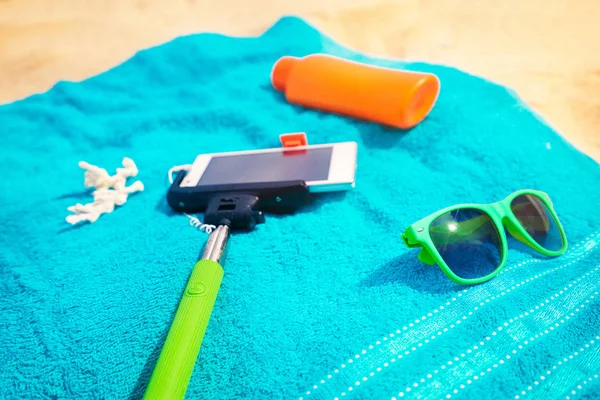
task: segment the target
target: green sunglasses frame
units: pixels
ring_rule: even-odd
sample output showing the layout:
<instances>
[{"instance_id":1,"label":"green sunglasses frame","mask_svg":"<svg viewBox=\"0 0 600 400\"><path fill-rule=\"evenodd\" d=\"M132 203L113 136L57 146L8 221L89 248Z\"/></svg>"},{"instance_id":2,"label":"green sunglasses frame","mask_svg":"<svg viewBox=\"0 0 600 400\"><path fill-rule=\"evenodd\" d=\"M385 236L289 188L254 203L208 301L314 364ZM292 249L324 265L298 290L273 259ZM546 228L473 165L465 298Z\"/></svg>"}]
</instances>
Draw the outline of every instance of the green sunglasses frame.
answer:
<instances>
[{"instance_id":1,"label":"green sunglasses frame","mask_svg":"<svg viewBox=\"0 0 600 400\"><path fill-rule=\"evenodd\" d=\"M555 211L548 194L541 191L525 189L514 192L499 202L488 204L459 204L442 209L410 225L402 235L403 242L410 248L422 247L417 259L426 264L432 266L437 264L450 279L459 284L477 284L485 282L495 277L504 267L507 261L508 255L507 239L504 228L505 226L513 237L534 250L546 256L560 256L566 251L568 244L564 229ZM502 258L498 267L488 275L479 278L465 279L458 276L451 270L440 255L431 238L429 232L430 224L439 217L449 212L465 208L480 210L488 216L497 229L502 247ZM557 251L550 251L540 246L528 233L511 210L511 202L520 195L532 195L541 200L548 210L556 223L562 239L562 248ZM461 222L458 229L468 230L479 227L483 223L475 218L473 220Z\"/></svg>"}]
</instances>

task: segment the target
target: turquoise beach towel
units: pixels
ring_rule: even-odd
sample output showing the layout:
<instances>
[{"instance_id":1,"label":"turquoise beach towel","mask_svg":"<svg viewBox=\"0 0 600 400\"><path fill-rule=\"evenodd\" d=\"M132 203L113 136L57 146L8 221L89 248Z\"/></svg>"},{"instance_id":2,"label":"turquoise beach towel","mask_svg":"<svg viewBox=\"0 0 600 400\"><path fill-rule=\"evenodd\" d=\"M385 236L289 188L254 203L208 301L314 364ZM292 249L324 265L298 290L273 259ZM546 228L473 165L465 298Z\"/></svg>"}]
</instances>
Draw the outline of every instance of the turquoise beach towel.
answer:
<instances>
[{"instance_id":1,"label":"turquoise beach towel","mask_svg":"<svg viewBox=\"0 0 600 400\"><path fill-rule=\"evenodd\" d=\"M356 189L345 194L323 195L295 216L271 216L253 232L232 236L222 285L188 391L189 399L322 399L461 398L465 399L598 398L600 387L600 234L600 169L597 163L575 150L506 88L445 66L377 59L344 48L298 18L284 18L258 38L234 38L213 34L190 35L139 53L118 67L80 83L60 82L51 91L0 107L0 208L0 398L81 399L141 398L189 274L208 236L189 227L187 218L172 212L165 202L169 167L192 162L196 154L277 147L279 133L306 131L311 144L356 140L359 146ZM488 283L472 287L456 286L437 268L418 263L417 250L405 248L399 236L407 225L445 206L464 202L492 203L523 187L548 191L569 237L570 247L564 256L547 259L512 245L504 273ZM271 66L282 55L302 56L317 51L389 67L430 72L439 75L443 88L436 107L422 124L406 132L289 105L269 84ZM64 220L69 205L90 201L77 161L84 160L113 171L126 155L137 162L146 190L95 223L72 228Z\"/></svg>"}]
</instances>

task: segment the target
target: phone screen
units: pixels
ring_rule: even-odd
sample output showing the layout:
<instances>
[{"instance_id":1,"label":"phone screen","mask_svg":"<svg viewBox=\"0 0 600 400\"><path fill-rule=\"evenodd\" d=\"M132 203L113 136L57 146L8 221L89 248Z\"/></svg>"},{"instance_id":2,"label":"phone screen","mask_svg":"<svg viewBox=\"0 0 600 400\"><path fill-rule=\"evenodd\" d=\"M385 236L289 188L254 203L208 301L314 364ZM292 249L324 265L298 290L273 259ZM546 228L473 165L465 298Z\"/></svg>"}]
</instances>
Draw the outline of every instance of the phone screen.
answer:
<instances>
[{"instance_id":1,"label":"phone screen","mask_svg":"<svg viewBox=\"0 0 600 400\"><path fill-rule=\"evenodd\" d=\"M322 181L328 179L333 149L332 146L305 150L291 150L250 154L214 156L209 163L204 173L200 179L198 185L211 185L267 182L279 182L295 180L312 181Z\"/></svg>"}]
</instances>

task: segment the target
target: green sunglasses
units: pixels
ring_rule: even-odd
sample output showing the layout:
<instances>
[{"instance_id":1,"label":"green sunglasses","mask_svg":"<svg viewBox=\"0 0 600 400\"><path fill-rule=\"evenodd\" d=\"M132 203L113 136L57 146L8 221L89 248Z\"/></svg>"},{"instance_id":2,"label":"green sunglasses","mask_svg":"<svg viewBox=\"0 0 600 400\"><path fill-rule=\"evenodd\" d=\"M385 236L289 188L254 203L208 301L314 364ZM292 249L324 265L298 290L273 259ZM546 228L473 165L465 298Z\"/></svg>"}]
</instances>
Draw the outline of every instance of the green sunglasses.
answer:
<instances>
[{"instance_id":1,"label":"green sunglasses","mask_svg":"<svg viewBox=\"0 0 600 400\"><path fill-rule=\"evenodd\" d=\"M510 195L503 200L492 204L464 204L452 206L438 211L409 226L401 236L408 247L422 247L417 259L428 265L438 264L444 273L453 281L460 284L476 284L488 281L497 275L506 264L508 251L507 240L504 228L517 240L545 256L559 256L567 250L567 238L549 197L546 193L534 190L520 190Z\"/></svg>"}]
</instances>

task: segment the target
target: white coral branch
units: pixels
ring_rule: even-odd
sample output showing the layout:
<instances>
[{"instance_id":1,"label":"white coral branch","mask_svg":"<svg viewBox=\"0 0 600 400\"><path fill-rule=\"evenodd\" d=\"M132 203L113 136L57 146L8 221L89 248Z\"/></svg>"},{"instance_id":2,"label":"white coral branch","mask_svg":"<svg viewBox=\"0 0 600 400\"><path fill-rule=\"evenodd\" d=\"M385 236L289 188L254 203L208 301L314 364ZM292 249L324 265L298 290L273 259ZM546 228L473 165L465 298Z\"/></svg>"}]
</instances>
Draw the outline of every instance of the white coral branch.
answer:
<instances>
[{"instance_id":1,"label":"white coral branch","mask_svg":"<svg viewBox=\"0 0 600 400\"><path fill-rule=\"evenodd\" d=\"M124 168L117 168L116 175L110 176L106 170L90 164L84 161L79 162L79 167L85 170L84 177L84 187L89 188L93 187L97 189L92 193L94 201L85 205L77 204L67 208L72 214L66 217L66 221L71 224L88 221L91 223L95 222L102 213L110 213L114 210L115 206L120 206L126 203L129 194L144 190L144 184L139 180L126 187L127 178L134 177L139 173L137 167L132 159L125 157L122 162Z\"/></svg>"}]
</instances>

